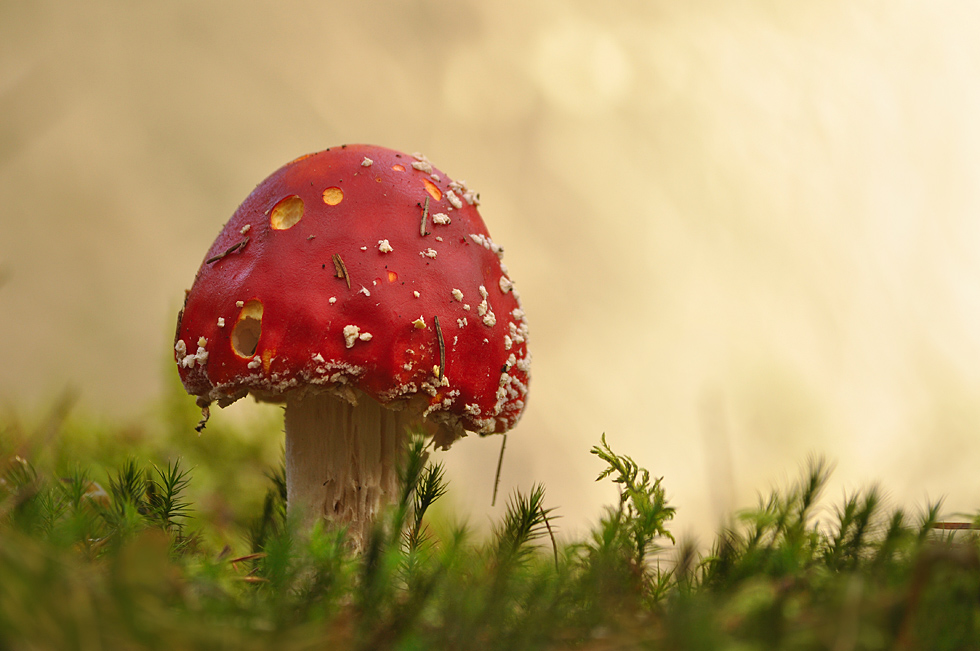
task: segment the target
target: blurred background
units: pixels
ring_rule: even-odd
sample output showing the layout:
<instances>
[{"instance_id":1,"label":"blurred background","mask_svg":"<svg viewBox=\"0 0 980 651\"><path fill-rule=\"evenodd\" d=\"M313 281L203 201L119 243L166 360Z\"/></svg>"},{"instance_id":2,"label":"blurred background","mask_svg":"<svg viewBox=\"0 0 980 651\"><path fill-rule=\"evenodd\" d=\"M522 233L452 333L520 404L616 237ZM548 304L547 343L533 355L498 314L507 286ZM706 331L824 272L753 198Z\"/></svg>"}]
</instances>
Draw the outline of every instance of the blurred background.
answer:
<instances>
[{"instance_id":1,"label":"blurred background","mask_svg":"<svg viewBox=\"0 0 980 651\"><path fill-rule=\"evenodd\" d=\"M718 1L394 0L379 2L7 2L0 13L0 405L22 411L43 410L67 386L77 391L82 408L112 419L144 419L177 375L171 360L174 315L209 245L238 204L268 173L301 154L344 143L365 142L426 154L437 166L481 192L483 215L521 291L531 327L534 362L529 411L508 440L501 491L543 482L568 534L593 521L616 496L612 485L592 483L601 466L588 452L604 431L613 447L661 476L678 513L674 531L707 537L730 509L754 505L757 493L794 477L808 455L824 455L837 464L831 499L880 479L892 502L913 505L946 495L946 513L980 508L980 128L980 8L975 3ZM500 439L468 438L444 456L458 508L478 526L493 512L489 505ZM212 416L230 421L262 408L242 402Z\"/></svg>"}]
</instances>

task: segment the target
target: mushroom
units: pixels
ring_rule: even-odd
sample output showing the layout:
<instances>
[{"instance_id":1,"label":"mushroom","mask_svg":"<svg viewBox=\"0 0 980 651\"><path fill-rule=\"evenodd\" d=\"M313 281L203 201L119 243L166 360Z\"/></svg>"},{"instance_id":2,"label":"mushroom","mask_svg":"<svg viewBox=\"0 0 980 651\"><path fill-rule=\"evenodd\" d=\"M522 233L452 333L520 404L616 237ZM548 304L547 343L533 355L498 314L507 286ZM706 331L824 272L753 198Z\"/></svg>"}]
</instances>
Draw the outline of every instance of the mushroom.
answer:
<instances>
[{"instance_id":1,"label":"mushroom","mask_svg":"<svg viewBox=\"0 0 980 651\"><path fill-rule=\"evenodd\" d=\"M508 431L519 421L527 398L530 360L527 324L518 295L477 209L478 195L433 167L422 155L411 156L376 146L348 145L297 158L266 178L241 204L211 246L178 315L174 349L181 380L203 410L202 429L212 402L224 407L248 394L261 401L285 403L287 509L300 512L308 524L320 517L348 527L354 545L360 544L374 515L398 493L397 467L411 428L423 430L443 450L468 432L487 435Z\"/></svg>"}]
</instances>

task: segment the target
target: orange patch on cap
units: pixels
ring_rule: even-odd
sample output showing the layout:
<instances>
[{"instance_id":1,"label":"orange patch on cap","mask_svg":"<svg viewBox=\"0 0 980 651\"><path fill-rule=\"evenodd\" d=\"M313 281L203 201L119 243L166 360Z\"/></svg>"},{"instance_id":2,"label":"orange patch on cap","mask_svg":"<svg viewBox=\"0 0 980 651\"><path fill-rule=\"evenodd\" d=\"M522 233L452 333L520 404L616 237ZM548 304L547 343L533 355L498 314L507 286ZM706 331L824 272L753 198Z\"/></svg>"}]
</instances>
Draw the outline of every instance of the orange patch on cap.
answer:
<instances>
[{"instance_id":1,"label":"orange patch on cap","mask_svg":"<svg viewBox=\"0 0 980 651\"><path fill-rule=\"evenodd\" d=\"M436 201L440 201L442 197L442 193L438 187L434 183L428 179L423 179L423 183L426 190L431 197Z\"/></svg>"},{"instance_id":2,"label":"orange patch on cap","mask_svg":"<svg viewBox=\"0 0 980 651\"><path fill-rule=\"evenodd\" d=\"M336 186L327 188L323 192L323 202L332 206L339 204L343 200L344 196L342 189Z\"/></svg>"}]
</instances>

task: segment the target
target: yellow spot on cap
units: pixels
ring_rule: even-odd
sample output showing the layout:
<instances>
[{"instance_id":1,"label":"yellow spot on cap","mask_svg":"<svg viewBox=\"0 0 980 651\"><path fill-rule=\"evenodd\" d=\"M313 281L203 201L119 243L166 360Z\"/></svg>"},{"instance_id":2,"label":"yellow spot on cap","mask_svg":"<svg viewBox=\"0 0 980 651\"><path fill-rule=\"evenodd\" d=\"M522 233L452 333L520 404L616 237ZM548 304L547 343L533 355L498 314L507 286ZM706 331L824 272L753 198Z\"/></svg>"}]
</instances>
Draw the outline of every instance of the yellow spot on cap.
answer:
<instances>
[{"instance_id":1,"label":"yellow spot on cap","mask_svg":"<svg viewBox=\"0 0 980 651\"><path fill-rule=\"evenodd\" d=\"M281 200L272 210L270 214L270 224L273 229L278 230L285 230L290 228L300 221L303 216L305 208L304 203L301 198L295 195L291 195Z\"/></svg>"},{"instance_id":2,"label":"yellow spot on cap","mask_svg":"<svg viewBox=\"0 0 980 651\"><path fill-rule=\"evenodd\" d=\"M339 204L343 200L344 196L343 191L338 187L329 187L323 191L323 202L331 206Z\"/></svg>"},{"instance_id":3,"label":"yellow spot on cap","mask_svg":"<svg viewBox=\"0 0 980 651\"><path fill-rule=\"evenodd\" d=\"M396 272L390 270L387 272L388 280L388 281L392 283L396 282L398 276Z\"/></svg>"},{"instance_id":4,"label":"yellow spot on cap","mask_svg":"<svg viewBox=\"0 0 980 651\"><path fill-rule=\"evenodd\" d=\"M256 299L252 299L243 304L231 334L231 345L235 354L244 359L254 356L261 334L261 325L264 309L263 303Z\"/></svg>"},{"instance_id":5,"label":"yellow spot on cap","mask_svg":"<svg viewBox=\"0 0 980 651\"><path fill-rule=\"evenodd\" d=\"M433 182L426 178L427 179L423 179L423 183L428 194L436 201L440 201L442 197L442 193L440 190Z\"/></svg>"},{"instance_id":6,"label":"yellow spot on cap","mask_svg":"<svg viewBox=\"0 0 980 651\"><path fill-rule=\"evenodd\" d=\"M392 170L400 172L405 171L405 167L400 164L396 164L392 166Z\"/></svg>"}]
</instances>

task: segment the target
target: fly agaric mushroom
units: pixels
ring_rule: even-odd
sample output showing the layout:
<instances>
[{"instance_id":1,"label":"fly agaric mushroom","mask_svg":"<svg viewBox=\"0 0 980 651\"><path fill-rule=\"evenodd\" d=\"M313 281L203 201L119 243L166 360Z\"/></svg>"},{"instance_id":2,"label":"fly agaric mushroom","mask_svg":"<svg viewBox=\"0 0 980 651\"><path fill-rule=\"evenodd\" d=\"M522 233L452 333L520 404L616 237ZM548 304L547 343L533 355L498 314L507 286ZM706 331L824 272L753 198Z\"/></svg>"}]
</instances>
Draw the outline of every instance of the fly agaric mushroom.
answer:
<instances>
[{"instance_id":1,"label":"fly agaric mushroom","mask_svg":"<svg viewBox=\"0 0 980 651\"><path fill-rule=\"evenodd\" d=\"M469 431L484 435L506 432L517 423L525 406L529 375L528 328L517 292L476 208L479 197L462 182L452 181L424 158L373 146L349 145L301 157L279 169L254 189L227 223L208 252L178 317L174 353L183 385L203 410L202 428L213 402L223 407L250 393L258 400L285 403L287 501L290 510L303 509L307 521L320 517L349 526L356 545L362 539L368 522L397 491L397 465L411 426L422 427L443 450Z\"/></svg>"}]
</instances>

